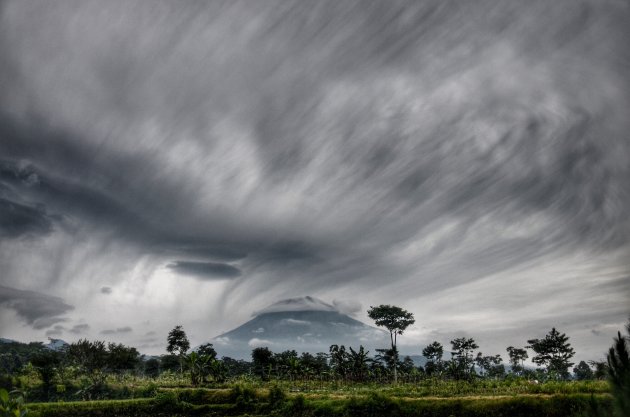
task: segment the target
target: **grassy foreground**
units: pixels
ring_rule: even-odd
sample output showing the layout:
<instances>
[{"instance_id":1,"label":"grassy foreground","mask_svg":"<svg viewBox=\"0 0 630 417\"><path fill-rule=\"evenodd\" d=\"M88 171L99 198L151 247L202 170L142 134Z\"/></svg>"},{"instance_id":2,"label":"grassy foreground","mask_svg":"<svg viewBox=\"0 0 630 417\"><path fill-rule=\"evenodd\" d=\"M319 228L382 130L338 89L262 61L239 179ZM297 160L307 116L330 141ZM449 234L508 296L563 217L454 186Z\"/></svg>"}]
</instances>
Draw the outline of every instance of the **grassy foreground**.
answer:
<instances>
[{"instance_id":1,"label":"grassy foreground","mask_svg":"<svg viewBox=\"0 0 630 417\"><path fill-rule=\"evenodd\" d=\"M374 416L489 417L524 417L539 416L558 417L587 416L596 408L605 413L612 408L612 398L606 394L538 394L486 396L431 397L395 396L378 392L349 394L337 393L310 393L306 394L288 393L275 385L265 389L257 389L244 385L236 385L229 389L162 389L152 398L121 400L44 403L29 404L29 415L44 417L74 417L101 416L106 417L155 416L173 417L178 416L325 416L353 417Z\"/></svg>"}]
</instances>

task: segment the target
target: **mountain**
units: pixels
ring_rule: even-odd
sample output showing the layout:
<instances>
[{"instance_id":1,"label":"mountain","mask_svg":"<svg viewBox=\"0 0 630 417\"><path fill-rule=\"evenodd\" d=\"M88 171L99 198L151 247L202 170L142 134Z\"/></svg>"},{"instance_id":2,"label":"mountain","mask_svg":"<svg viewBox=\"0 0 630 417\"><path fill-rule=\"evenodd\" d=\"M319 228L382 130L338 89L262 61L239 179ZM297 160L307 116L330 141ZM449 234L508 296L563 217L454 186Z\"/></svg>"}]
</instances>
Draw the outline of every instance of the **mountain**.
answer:
<instances>
[{"instance_id":1,"label":"mountain","mask_svg":"<svg viewBox=\"0 0 630 417\"><path fill-rule=\"evenodd\" d=\"M234 329L216 337L212 341L220 356L229 356L235 358L250 359L252 348L265 346L275 352L293 349L299 352L327 352L332 344L351 346L355 349L362 345L374 353L374 348L386 348L389 344L389 336L386 331L369 326L341 312L334 306L314 297L308 296L281 300L255 313L253 319Z\"/></svg>"},{"instance_id":2,"label":"mountain","mask_svg":"<svg viewBox=\"0 0 630 417\"><path fill-rule=\"evenodd\" d=\"M45 345L44 346L49 349L55 351L59 351L63 349L64 347L68 345L68 343L60 339L49 338L49 343Z\"/></svg>"}]
</instances>

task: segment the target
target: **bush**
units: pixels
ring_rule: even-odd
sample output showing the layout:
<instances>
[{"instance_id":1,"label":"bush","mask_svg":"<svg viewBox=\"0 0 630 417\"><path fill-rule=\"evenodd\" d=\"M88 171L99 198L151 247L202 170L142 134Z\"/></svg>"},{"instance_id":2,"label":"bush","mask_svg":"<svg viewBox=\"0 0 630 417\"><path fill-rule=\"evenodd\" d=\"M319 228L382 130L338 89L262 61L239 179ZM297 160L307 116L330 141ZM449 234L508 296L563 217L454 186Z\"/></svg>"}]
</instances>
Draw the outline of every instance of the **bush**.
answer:
<instances>
[{"instance_id":1,"label":"bush","mask_svg":"<svg viewBox=\"0 0 630 417\"><path fill-rule=\"evenodd\" d=\"M286 393L277 385L273 385L269 390L268 400L269 404L272 409L280 408L286 400Z\"/></svg>"},{"instance_id":2,"label":"bush","mask_svg":"<svg viewBox=\"0 0 630 417\"><path fill-rule=\"evenodd\" d=\"M0 417L21 417L29 413L24 404L24 399L21 393L17 391L13 391L10 393L1 387L0 392Z\"/></svg>"},{"instance_id":3,"label":"bush","mask_svg":"<svg viewBox=\"0 0 630 417\"><path fill-rule=\"evenodd\" d=\"M345 407L344 411L344 415L348 417L373 417L388 416L395 417L401 415L400 405L391 398L378 393L371 393L367 398L359 400L355 398L351 398Z\"/></svg>"}]
</instances>

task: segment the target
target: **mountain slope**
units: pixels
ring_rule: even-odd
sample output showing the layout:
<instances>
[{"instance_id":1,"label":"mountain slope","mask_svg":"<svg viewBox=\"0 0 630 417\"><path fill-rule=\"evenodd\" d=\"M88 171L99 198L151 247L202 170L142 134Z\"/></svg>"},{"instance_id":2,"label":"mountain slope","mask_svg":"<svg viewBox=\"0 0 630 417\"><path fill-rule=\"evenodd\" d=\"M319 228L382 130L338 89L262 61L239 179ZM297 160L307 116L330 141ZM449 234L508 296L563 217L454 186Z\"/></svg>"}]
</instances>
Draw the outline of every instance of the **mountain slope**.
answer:
<instances>
[{"instance_id":1,"label":"mountain slope","mask_svg":"<svg viewBox=\"0 0 630 417\"><path fill-rule=\"evenodd\" d=\"M213 341L220 355L249 359L253 348L261 346L269 347L274 353L289 349L294 349L299 352L328 352L330 345L335 344L357 347L362 345L369 349L388 346L388 337L385 331L367 325L340 312L333 306L313 297L302 297L279 301L256 313L253 319L236 328L217 337Z\"/></svg>"}]
</instances>

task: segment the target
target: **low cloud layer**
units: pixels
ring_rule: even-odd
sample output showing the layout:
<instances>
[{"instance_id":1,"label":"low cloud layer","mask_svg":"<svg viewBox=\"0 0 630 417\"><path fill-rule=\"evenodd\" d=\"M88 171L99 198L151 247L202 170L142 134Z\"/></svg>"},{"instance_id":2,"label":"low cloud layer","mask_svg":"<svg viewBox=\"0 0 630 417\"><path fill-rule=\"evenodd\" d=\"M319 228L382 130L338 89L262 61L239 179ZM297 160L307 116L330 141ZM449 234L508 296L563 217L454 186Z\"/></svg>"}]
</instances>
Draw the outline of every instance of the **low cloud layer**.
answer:
<instances>
[{"instance_id":1,"label":"low cloud layer","mask_svg":"<svg viewBox=\"0 0 630 417\"><path fill-rule=\"evenodd\" d=\"M133 329L128 326L124 326L126 327L121 327L114 329L106 329L101 331L100 334L103 335L113 335L129 333L133 331Z\"/></svg>"},{"instance_id":2,"label":"low cloud layer","mask_svg":"<svg viewBox=\"0 0 630 417\"><path fill-rule=\"evenodd\" d=\"M181 274L194 276L203 279L228 279L237 277L241 275L241 271L237 268L231 265L223 263L209 262L178 261L169 265L169 268Z\"/></svg>"},{"instance_id":3,"label":"low cloud layer","mask_svg":"<svg viewBox=\"0 0 630 417\"><path fill-rule=\"evenodd\" d=\"M71 311L74 307L65 303L62 298L48 295L33 291L26 291L0 285L0 306L13 310L17 313L18 317L37 330L50 327L56 323L68 320L62 316Z\"/></svg>"},{"instance_id":4,"label":"low cloud layer","mask_svg":"<svg viewBox=\"0 0 630 417\"><path fill-rule=\"evenodd\" d=\"M416 314L417 326L407 337L417 344L467 328L492 346L520 344L521 328L537 337L553 324L576 338L577 350L591 356L607 348L593 328L607 335L627 318L630 293L630 191L630 157L629 10L623 2L559 0L552 3L415 1L400 0L368 4L358 0L318 2L317 6L293 0L210 2L174 5L165 1L56 2L54 7L37 0L8 0L0 5L0 258L3 301L29 328L3 320L0 336L37 337L66 316L97 329L131 328L165 335L175 324L183 324L199 344L230 329L275 300L311 294L326 300L349 300L330 306L366 320L365 305L400 304ZM106 323L103 312L129 318L129 322ZM112 333L130 344L134 334ZM143 322L161 323L150 329Z\"/></svg>"}]
</instances>

